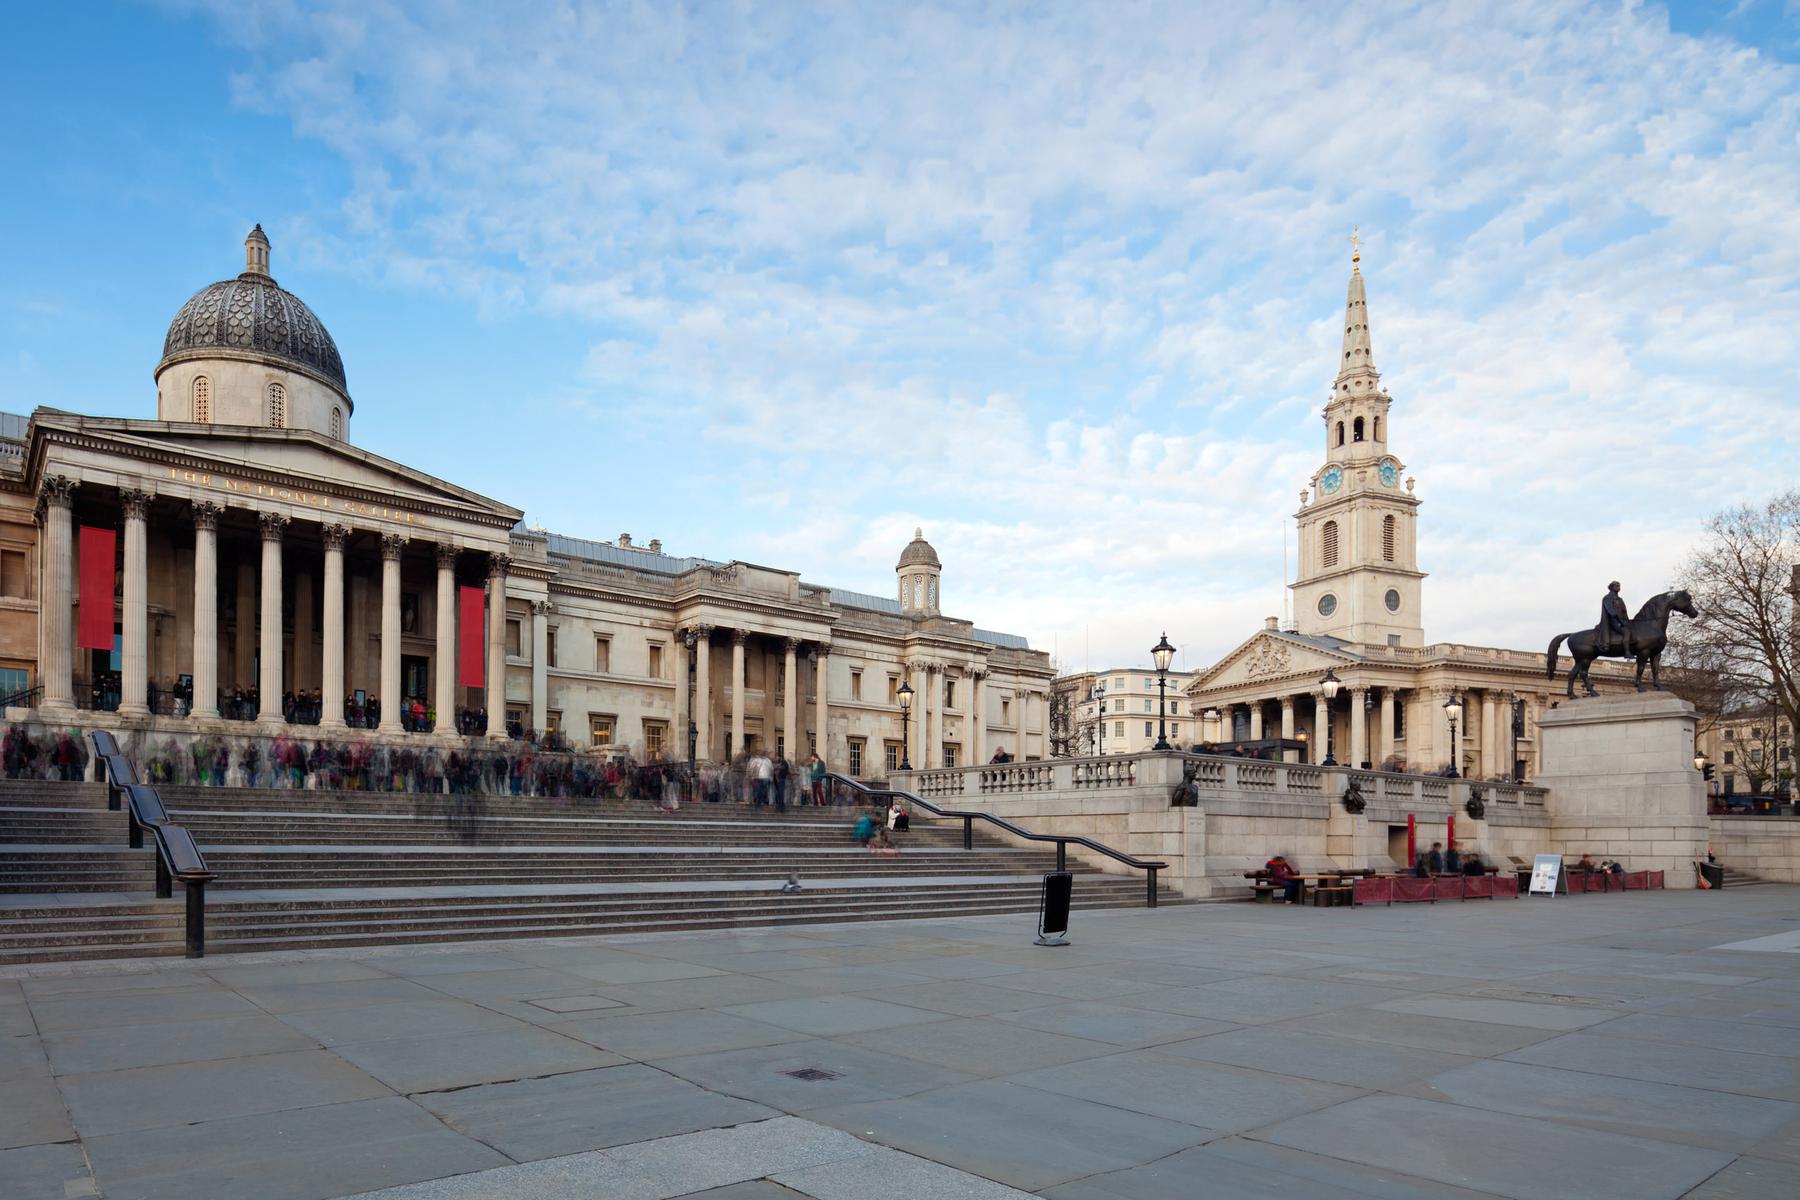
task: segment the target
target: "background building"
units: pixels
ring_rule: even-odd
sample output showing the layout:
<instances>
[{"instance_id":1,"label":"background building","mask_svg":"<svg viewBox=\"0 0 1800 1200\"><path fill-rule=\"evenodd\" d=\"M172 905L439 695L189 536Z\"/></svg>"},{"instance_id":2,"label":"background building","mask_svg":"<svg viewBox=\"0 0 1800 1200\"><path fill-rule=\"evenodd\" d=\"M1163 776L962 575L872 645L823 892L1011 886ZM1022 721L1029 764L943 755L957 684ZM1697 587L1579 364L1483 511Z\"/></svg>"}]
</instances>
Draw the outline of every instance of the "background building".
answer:
<instances>
[{"instance_id":1,"label":"background building","mask_svg":"<svg viewBox=\"0 0 1800 1200\"><path fill-rule=\"evenodd\" d=\"M1067 697L1069 717L1069 755L1127 754L1150 749L1158 742L1158 673L1148 668L1117 668L1102 672L1088 671L1057 677L1054 687ZM1198 725L1182 690L1192 677L1190 672L1170 671L1167 676L1167 738L1170 744L1184 749L1198 740Z\"/></svg>"}]
</instances>

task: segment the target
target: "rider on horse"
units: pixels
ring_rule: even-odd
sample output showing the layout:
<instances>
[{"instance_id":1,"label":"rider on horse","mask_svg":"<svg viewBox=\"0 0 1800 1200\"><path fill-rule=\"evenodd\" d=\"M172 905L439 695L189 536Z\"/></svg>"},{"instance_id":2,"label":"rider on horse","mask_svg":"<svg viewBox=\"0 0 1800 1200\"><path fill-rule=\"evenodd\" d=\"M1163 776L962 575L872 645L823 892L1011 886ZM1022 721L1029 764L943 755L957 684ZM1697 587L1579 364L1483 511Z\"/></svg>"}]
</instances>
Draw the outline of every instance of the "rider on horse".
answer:
<instances>
[{"instance_id":1,"label":"rider on horse","mask_svg":"<svg viewBox=\"0 0 1800 1200\"><path fill-rule=\"evenodd\" d=\"M1596 628L1604 653L1635 657L1631 634L1629 613L1626 603L1620 595L1621 584L1615 580L1608 585L1608 592L1602 601L1601 621Z\"/></svg>"}]
</instances>

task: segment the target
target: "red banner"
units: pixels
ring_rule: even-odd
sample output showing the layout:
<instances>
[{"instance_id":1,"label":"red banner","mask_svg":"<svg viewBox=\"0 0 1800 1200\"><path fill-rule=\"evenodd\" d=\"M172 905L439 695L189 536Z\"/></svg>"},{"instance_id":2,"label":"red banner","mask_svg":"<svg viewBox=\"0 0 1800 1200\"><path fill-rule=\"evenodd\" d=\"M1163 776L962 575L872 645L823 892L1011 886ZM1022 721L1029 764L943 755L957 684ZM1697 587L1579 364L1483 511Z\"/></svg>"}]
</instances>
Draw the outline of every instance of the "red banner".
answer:
<instances>
[{"instance_id":1,"label":"red banner","mask_svg":"<svg viewBox=\"0 0 1800 1200\"><path fill-rule=\"evenodd\" d=\"M1377 877L1362 877L1355 881L1353 899L1357 905L1377 903L1391 904L1393 895L1393 881L1387 878Z\"/></svg>"},{"instance_id":2,"label":"red banner","mask_svg":"<svg viewBox=\"0 0 1800 1200\"><path fill-rule=\"evenodd\" d=\"M1493 877L1494 895L1504 897L1517 898L1519 894L1519 883L1516 874L1501 874Z\"/></svg>"},{"instance_id":3,"label":"red banner","mask_svg":"<svg viewBox=\"0 0 1800 1200\"><path fill-rule=\"evenodd\" d=\"M485 683L484 640L485 594L481 587L462 585L459 590L460 628L459 632L458 677L459 686L481 688Z\"/></svg>"},{"instance_id":4,"label":"red banner","mask_svg":"<svg viewBox=\"0 0 1800 1200\"><path fill-rule=\"evenodd\" d=\"M115 556L117 533L111 529L82 526L79 531L80 591L76 644L79 648L112 651L114 647L115 609Z\"/></svg>"},{"instance_id":5,"label":"red banner","mask_svg":"<svg viewBox=\"0 0 1800 1200\"><path fill-rule=\"evenodd\" d=\"M1431 878L1397 877L1393 880L1393 901L1398 902L1432 901L1436 899L1434 882Z\"/></svg>"},{"instance_id":6,"label":"red banner","mask_svg":"<svg viewBox=\"0 0 1800 1200\"><path fill-rule=\"evenodd\" d=\"M1494 898L1494 878L1489 875L1465 877L1465 898Z\"/></svg>"},{"instance_id":7,"label":"red banner","mask_svg":"<svg viewBox=\"0 0 1800 1200\"><path fill-rule=\"evenodd\" d=\"M1457 875L1453 876L1438 876L1433 879L1434 894L1437 899L1460 900L1464 898L1464 877Z\"/></svg>"}]
</instances>

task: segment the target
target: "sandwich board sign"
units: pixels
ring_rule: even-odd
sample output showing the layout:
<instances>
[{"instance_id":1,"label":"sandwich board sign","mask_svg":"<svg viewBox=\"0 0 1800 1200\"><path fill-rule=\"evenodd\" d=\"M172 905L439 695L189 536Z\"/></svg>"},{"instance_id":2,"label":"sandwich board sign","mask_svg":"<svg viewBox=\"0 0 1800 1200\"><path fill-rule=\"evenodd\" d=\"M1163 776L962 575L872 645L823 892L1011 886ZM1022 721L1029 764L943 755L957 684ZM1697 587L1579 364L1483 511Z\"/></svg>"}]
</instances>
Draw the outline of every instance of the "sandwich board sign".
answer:
<instances>
[{"instance_id":1,"label":"sandwich board sign","mask_svg":"<svg viewBox=\"0 0 1800 1200\"><path fill-rule=\"evenodd\" d=\"M1553 896L1557 893L1562 867L1562 854L1540 854L1535 856L1533 869L1527 894L1536 895L1540 894Z\"/></svg>"}]
</instances>

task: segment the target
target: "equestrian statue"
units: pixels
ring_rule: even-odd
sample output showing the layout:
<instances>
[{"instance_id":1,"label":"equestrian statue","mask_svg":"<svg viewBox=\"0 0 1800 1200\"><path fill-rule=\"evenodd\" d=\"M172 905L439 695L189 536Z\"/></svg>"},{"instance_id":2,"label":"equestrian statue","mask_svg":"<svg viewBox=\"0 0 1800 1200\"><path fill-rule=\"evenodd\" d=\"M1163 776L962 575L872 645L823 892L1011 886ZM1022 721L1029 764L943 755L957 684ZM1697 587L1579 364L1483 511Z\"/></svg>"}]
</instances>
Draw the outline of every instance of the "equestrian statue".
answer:
<instances>
[{"instance_id":1,"label":"equestrian statue","mask_svg":"<svg viewBox=\"0 0 1800 1200\"><path fill-rule=\"evenodd\" d=\"M1598 695L1589 678L1589 666L1600 657L1636 659L1636 690L1646 691L1642 676L1647 663L1651 669L1651 688L1660 691L1659 662L1667 641L1667 628L1670 614L1675 611L1695 619L1700 615L1686 590L1661 593L1647 601L1634 617L1627 618L1628 608L1620 595L1620 583L1613 581L1603 599L1601 619L1596 628L1558 635L1548 646L1547 677L1553 679L1557 672L1559 650L1565 642L1573 661L1568 676L1568 697L1573 698L1577 677L1589 696Z\"/></svg>"}]
</instances>

